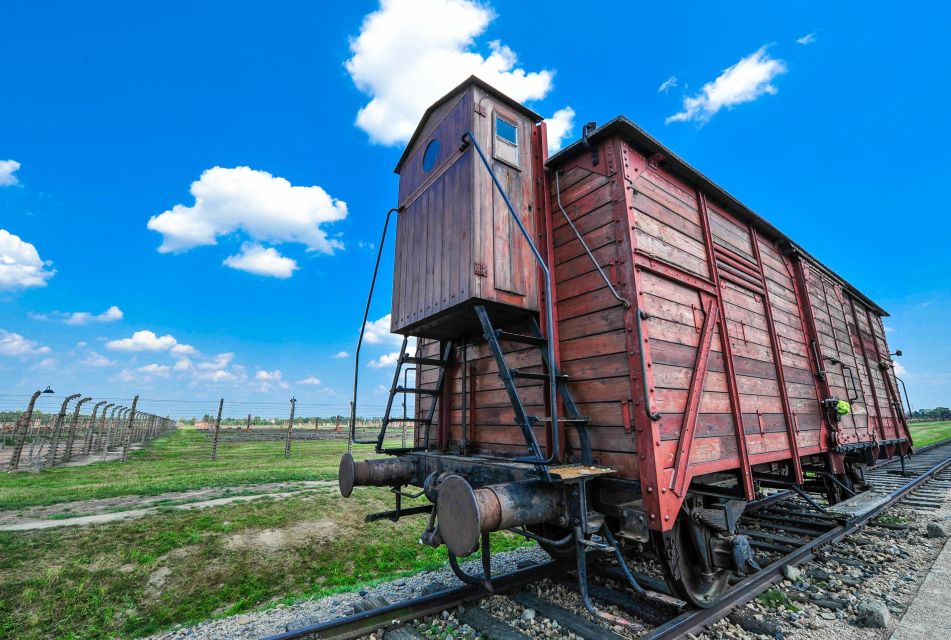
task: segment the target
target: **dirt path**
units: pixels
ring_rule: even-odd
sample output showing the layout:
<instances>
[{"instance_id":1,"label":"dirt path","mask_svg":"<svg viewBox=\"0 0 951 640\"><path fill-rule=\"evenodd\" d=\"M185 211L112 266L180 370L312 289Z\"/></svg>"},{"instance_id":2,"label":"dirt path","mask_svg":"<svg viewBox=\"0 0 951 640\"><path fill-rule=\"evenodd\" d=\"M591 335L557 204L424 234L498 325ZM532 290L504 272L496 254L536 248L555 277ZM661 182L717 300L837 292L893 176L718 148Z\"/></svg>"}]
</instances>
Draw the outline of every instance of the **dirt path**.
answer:
<instances>
[{"instance_id":1,"label":"dirt path","mask_svg":"<svg viewBox=\"0 0 951 640\"><path fill-rule=\"evenodd\" d=\"M301 482L270 483L209 488L197 490L166 493L154 496L123 496L105 499L78 501L40 507L32 507L20 510L0 511L0 531L20 531L79 525L93 525L137 518L152 514L166 508L181 509L198 509L254 500L262 497L283 498L334 486L336 481L299 481Z\"/></svg>"}]
</instances>

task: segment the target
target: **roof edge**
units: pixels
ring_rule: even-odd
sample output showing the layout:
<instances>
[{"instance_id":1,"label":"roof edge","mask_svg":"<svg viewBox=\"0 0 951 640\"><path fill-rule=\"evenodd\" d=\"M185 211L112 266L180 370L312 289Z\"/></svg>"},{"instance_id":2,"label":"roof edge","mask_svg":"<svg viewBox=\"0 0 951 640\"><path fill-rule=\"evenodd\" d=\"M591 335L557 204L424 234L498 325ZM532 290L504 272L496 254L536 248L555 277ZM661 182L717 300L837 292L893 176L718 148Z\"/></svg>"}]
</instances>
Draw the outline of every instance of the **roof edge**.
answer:
<instances>
[{"instance_id":1,"label":"roof edge","mask_svg":"<svg viewBox=\"0 0 951 640\"><path fill-rule=\"evenodd\" d=\"M637 146L645 148L651 153L662 153L665 157L664 166L686 181L699 187L716 199L730 210L749 220L754 227L770 236L775 240L788 243L792 250L804 256L882 316L888 317L889 313L850 283L807 251L800 245L703 174L630 120L624 116L618 116L591 132L587 137L587 141L596 142L617 133L632 139ZM546 168L554 169L581 151L587 149L584 139L579 139L561 150L546 161Z\"/></svg>"},{"instance_id":2,"label":"roof edge","mask_svg":"<svg viewBox=\"0 0 951 640\"><path fill-rule=\"evenodd\" d=\"M544 119L541 115L503 93L475 75L470 76L430 105L422 115L416 129L409 139L394 169L394 173L398 173L407 159L410 151L421 134L428 119L434 110L470 86L476 86L497 98L501 102L512 108L517 110L531 118L537 123Z\"/></svg>"}]
</instances>

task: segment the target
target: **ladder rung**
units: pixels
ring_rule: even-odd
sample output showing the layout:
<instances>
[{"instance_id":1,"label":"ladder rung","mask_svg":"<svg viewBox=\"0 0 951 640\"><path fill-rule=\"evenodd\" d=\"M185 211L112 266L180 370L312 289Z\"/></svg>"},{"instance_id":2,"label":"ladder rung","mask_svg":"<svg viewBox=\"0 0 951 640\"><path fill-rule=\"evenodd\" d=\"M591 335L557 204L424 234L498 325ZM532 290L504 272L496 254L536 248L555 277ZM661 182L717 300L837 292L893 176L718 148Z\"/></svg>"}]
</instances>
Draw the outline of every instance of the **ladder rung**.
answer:
<instances>
[{"instance_id":1,"label":"ladder rung","mask_svg":"<svg viewBox=\"0 0 951 640\"><path fill-rule=\"evenodd\" d=\"M512 377L525 379L540 380L549 380L551 376L547 373L542 373L524 372L517 369L510 370ZM557 374L555 377L557 381L565 381L569 378L563 374Z\"/></svg>"},{"instance_id":2,"label":"ladder rung","mask_svg":"<svg viewBox=\"0 0 951 640\"><path fill-rule=\"evenodd\" d=\"M498 330L496 334L499 340L521 343L538 346L547 346L548 342L546 338L508 332Z\"/></svg>"},{"instance_id":3,"label":"ladder rung","mask_svg":"<svg viewBox=\"0 0 951 640\"><path fill-rule=\"evenodd\" d=\"M440 392L434 389L426 389L407 387L399 386L394 390L394 394L405 393L417 394L422 395L438 395Z\"/></svg>"},{"instance_id":4,"label":"ladder rung","mask_svg":"<svg viewBox=\"0 0 951 640\"><path fill-rule=\"evenodd\" d=\"M410 364L417 364L437 366L442 367L446 366L447 361L436 358L426 358L410 356L405 356L402 360L402 362Z\"/></svg>"},{"instance_id":5,"label":"ladder rung","mask_svg":"<svg viewBox=\"0 0 951 640\"><path fill-rule=\"evenodd\" d=\"M586 424L590 421L590 417L584 416L577 417L558 417L558 423L581 424ZM535 423L551 423L553 419L549 416L528 416L529 420Z\"/></svg>"},{"instance_id":6,"label":"ladder rung","mask_svg":"<svg viewBox=\"0 0 951 640\"><path fill-rule=\"evenodd\" d=\"M431 420L424 418L411 418L391 417L386 420L387 423L400 422L405 422L425 424L430 424Z\"/></svg>"}]
</instances>

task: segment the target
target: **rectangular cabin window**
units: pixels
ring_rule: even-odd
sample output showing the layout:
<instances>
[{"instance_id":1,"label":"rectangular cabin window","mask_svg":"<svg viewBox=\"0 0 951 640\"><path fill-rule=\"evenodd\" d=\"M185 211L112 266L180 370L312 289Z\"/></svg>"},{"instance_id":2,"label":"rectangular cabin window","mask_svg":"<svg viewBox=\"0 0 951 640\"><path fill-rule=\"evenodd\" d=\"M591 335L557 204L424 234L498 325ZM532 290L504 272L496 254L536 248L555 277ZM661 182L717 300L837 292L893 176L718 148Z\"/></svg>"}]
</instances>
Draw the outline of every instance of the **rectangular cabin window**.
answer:
<instances>
[{"instance_id":1,"label":"rectangular cabin window","mask_svg":"<svg viewBox=\"0 0 951 640\"><path fill-rule=\"evenodd\" d=\"M497 113L494 117L494 137L493 154L495 158L513 166L517 169L519 164L518 143L518 130L516 124L499 115Z\"/></svg>"}]
</instances>

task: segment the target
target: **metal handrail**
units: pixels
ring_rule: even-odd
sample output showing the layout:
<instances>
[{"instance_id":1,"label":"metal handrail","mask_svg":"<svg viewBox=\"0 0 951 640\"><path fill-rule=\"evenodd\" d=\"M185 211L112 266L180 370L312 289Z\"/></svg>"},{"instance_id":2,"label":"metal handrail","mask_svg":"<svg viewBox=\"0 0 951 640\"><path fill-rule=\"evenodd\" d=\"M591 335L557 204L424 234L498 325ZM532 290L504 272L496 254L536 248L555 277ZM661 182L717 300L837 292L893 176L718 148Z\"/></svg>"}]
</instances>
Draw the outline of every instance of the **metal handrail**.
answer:
<instances>
[{"instance_id":1,"label":"metal handrail","mask_svg":"<svg viewBox=\"0 0 951 640\"><path fill-rule=\"evenodd\" d=\"M619 295L619 294L605 273L564 208L561 201L560 192L560 179L559 181L560 170L556 170L555 175L557 204L565 219L603 280L615 299L622 304L625 309L630 308L631 304L628 300Z\"/></svg>"},{"instance_id":2,"label":"metal handrail","mask_svg":"<svg viewBox=\"0 0 951 640\"><path fill-rule=\"evenodd\" d=\"M352 444L376 444L378 440L356 440L356 412L358 389L360 355L367 321L385 240L391 215L401 209L394 207L387 212L376 259L358 341L355 352L353 394L351 404L351 410L348 439L348 452L352 452Z\"/></svg>"},{"instance_id":3,"label":"metal handrail","mask_svg":"<svg viewBox=\"0 0 951 640\"><path fill-rule=\"evenodd\" d=\"M539 465L549 465L556 462L559 451L556 360L552 335L554 330L551 273L531 236L514 207L470 129L462 137L462 146L460 150L464 150L470 143L474 147L503 199L511 215L529 246L536 261L544 274L546 326L548 332L547 349L549 365L549 400L552 428L551 449L547 458L519 458L520 462Z\"/></svg>"},{"instance_id":4,"label":"metal handrail","mask_svg":"<svg viewBox=\"0 0 951 640\"><path fill-rule=\"evenodd\" d=\"M912 408L908 394L906 384L901 378L894 374L894 370L893 373L894 377L901 383L907 406L907 414L910 418L912 414Z\"/></svg>"}]
</instances>

